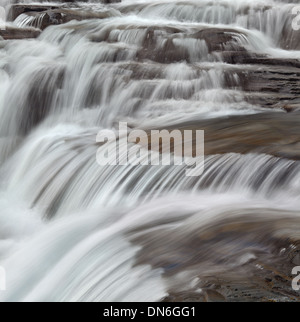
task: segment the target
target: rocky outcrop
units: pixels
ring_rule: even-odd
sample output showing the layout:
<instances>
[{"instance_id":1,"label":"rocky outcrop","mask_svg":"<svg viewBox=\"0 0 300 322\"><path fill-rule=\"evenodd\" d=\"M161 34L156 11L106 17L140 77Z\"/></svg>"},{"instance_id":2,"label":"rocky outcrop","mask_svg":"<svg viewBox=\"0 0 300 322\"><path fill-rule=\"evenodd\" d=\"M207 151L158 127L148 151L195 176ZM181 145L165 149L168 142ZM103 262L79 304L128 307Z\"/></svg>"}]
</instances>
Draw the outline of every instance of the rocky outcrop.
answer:
<instances>
[{"instance_id":1,"label":"rocky outcrop","mask_svg":"<svg viewBox=\"0 0 300 322\"><path fill-rule=\"evenodd\" d=\"M147 28L147 32L143 46L138 55L138 59L141 60L149 59L156 62L163 63L171 63L185 61L192 63L191 55L187 49L179 44L185 41L195 41L200 40L205 41L207 48L207 53L211 54L220 52L222 54L228 52L237 53L241 52L247 55L247 51L238 43L238 39L246 36L243 34L233 29L205 28L195 33L191 32L187 33L183 29L172 27L161 27L151 27Z\"/></svg>"},{"instance_id":2,"label":"rocky outcrop","mask_svg":"<svg viewBox=\"0 0 300 322\"><path fill-rule=\"evenodd\" d=\"M8 21L14 21L22 15L30 16L36 18L31 22L31 26L42 29L42 30L46 28L51 25L63 24L73 20L79 21L89 19L103 19L116 16L119 14L116 10L107 8L106 10L100 11L94 11L90 9L78 7L76 4L69 6L64 4L60 5L39 5L15 4L17 5L12 5L8 17ZM102 3L111 3L118 2L118 0L107 0Z\"/></svg>"},{"instance_id":3,"label":"rocky outcrop","mask_svg":"<svg viewBox=\"0 0 300 322\"><path fill-rule=\"evenodd\" d=\"M66 23L75 20L80 21L90 19L104 19L116 16L116 12L107 10L102 12L96 12L89 10L85 10L62 8L57 9L50 9L45 11L37 12L31 12L23 13L23 15L34 17L34 19L31 23L31 25L42 30L43 30L52 25L57 25Z\"/></svg>"},{"instance_id":4,"label":"rocky outcrop","mask_svg":"<svg viewBox=\"0 0 300 322\"><path fill-rule=\"evenodd\" d=\"M238 86L243 90L243 94L245 98L249 103L267 108L280 108L290 112L300 107L300 61L288 59L262 58L256 59L254 55L251 59L254 64L240 65L242 66L237 65L236 68L228 68L225 72L226 87L229 89L235 88L237 84L233 81L232 76L233 72L239 78Z\"/></svg>"},{"instance_id":5,"label":"rocky outcrop","mask_svg":"<svg viewBox=\"0 0 300 322\"><path fill-rule=\"evenodd\" d=\"M300 104L300 60L294 59L275 58L252 50L247 31L242 29L210 27L193 27L188 29L180 24L162 24L148 25L133 22L129 25L119 24L97 31L89 33L80 25L76 25L76 32L81 33L93 42L113 44L118 44L118 39L111 36L116 31L118 33L135 31L142 35L140 43L128 44L128 48L120 48L120 52L115 52L115 57L121 56L127 49L133 52L133 59L130 63L132 67L125 67L132 71L131 78L144 79L150 73L152 78L165 78L162 72L167 64L182 62L188 63L196 72L201 77L200 69L205 70L206 67L199 67L198 62L223 62L228 63L222 66L224 79L221 80L223 88L231 90L237 90L241 92L247 102L254 105L267 108L280 108L289 112L298 108ZM52 25L63 24L75 20L79 21L89 19L103 19L120 15L120 12L108 6L102 11L94 11L83 8L79 8L77 4L68 5L64 4L59 5L34 5L18 4L12 6L11 16L18 19L25 15L24 20L29 17L33 18L30 22L30 26L43 30ZM36 29L15 29L0 32L4 39L36 38L40 32ZM194 93L192 89L185 92L184 99L191 99ZM148 63L154 65L151 73L147 67ZM170 90L170 95L165 96L170 99L174 93Z\"/></svg>"},{"instance_id":6,"label":"rocky outcrop","mask_svg":"<svg viewBox=\"0 0 300 322\"><path fill-rule=\"evenodd\" d=\"M10 21L14 21L16 18L22 14L27 13L35 13L44 12L50 10L57 9L61 7L60 5L39 5L21 4L15 4L11 6L8 16L8 20Z\"/></svg>"},{"instance_id":7,"label":"rocky outcrop","mask_svg":"<svg viewBox=\"0 0 300 322\"><path fill-rule=\"evenodd\" d=\"M290 247L291 239L287 238L284 231L289 226L294 228L295 233L299 225L299 221L289 218L292 214L287 211L283 212L289 220L278 219L278 213L271 209L265 218L261 216L258 208L257 213L247 210L243 216L234 216L232 211L224 211L218 219L200 227L197 226L197 219L185 226L189 233L183 234L180 225L169 228L160 227L157 231L147 232L147 226L139 230L132 242L141 248L137 255L136 265L150 265L155 268L162 270L165 278L172 281L168 290L169 295L162 302L219 302L252 301L273 302L276 294L276 299L294 302L300 301L299 293L291 288L291 273L295 263L299 261L299 242L295 241L294 249ZM192 272L189 274L180 274L183 272ZM242 250L247 250L248 257ZM194 229L190 228L195 225Z\"/></svg>"},{"instance_id":8,"label":"rocky outcrop","mask_svg":"<svg viewBox=\"0 0 300 322\"><path fill-rule=\"evenodd\" d=\"M0 30L0 37L1 37L6 40L19 39L37 38L40 35L41 31L37 29L33 28L17 28L9 26L4 29Z\"/></svg>"},{"instance_id":9,"label":"rocky outcrop","mask_svg":"<svg viewBox=\"0 0 300 322\"><path fill-rule=\"evenodd\" d=\"M50 4L48 5L44 3L42 4L13 4L10 9L10 11L8 15L8 20L13 21L20 15L24 13L33 12L44 12L50 10L58 9L63 7L67 8L71 6L75 7L76 9L77 5L76 4L68 6L64 5L63 3L72 2L76 3L76 1L70 0L65 0L67 1L63 1L62 0L62 4L54 5ZM122 1L120 0L102 0L101 3L105 4L118 3ZM88 2L87 0L85 1L81 1L84 2Z\"/></svg>"},{"instance_id":10,"label":"rocky outcrop","mask_svg":"<svg viewBox=\"0 0 300 322\"><path fill-rule=\"evenodd\" d=\"M300 110L293 113L276 113L272 112L245 116L234 116L196 122L197 124L182 126L180 130L194 129L192 130L200 129L205 131L205 155L232 153L239 153L243 154L250 153L264 153L280 157L296 160L300 160L300 135L299 131L300 125Z\"/></svg>"}]
</instances>

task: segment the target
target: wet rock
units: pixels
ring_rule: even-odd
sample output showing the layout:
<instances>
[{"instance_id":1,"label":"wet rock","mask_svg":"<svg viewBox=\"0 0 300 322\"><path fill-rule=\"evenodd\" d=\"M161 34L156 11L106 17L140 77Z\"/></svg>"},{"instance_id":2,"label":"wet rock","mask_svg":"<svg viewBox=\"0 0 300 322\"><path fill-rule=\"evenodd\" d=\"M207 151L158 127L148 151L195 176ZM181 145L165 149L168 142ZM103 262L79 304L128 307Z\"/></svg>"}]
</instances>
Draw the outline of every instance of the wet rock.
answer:
<instances>
[{"instance_id":1,"label":"wet rock","mask_svg":"<svg viewBox=\"0 0 300 322\"><path fill-rule=\"evenodd\" d=\"M156 268L164 268L164 274L170 282L169 296L163 299L164 302L184 301L186 299L193 301L219 302L248 301L261 301L265 302L285 300L292 301L299 301L299 294L291 289L291 273L294 266L292 259L299 248L299 244L289 253L279 256L280 249L289 247L290 242L285 236L292 232L298 236L299 223L298 219L289 217L287 212L285 219L281 219L282 211L269 210L263 214L267 217L262 216L259 209L251 211L247 210L242 217L232 217L232 211L226 212L217 220L200 227L190 227L188 233L183 234L177 228L169 229L162 228L153 233L149 233L146 227L142 227L132 242L142 247L136 258L136 265L149 264ZM165 270L166 265L171 263L182 263L172 270ZM252 258L251 262L240 261L246 257ZM190 282L196 280L196 283Z\"/></svg>"},{"instance_id":2,"label":"wet rock","mask_svg":"<svg viewBox=\"0 0 300 322\"><path fill-rule=\"evenodd\" d=\"M235 52L240 51L246 53L245 49L239 45L237 39L245 35L231 29L206 28L195 33L186 33L186 31L178 28L164 27L150 27L147 31L144 43L138 54L138 60L151 60L160 63L168 64L169 63L174 63L184 61L191 63L191 58L187 49L183 46L176 45L176 42L180 44L184 40L202 40L206 42L207 48L209 53L227 51L233 51Z\"/></svg>"},{"instance_id":3,"label":"wet rock","mask_svg":"<svg viewBox=\"0 0 300 322\"><path fill-rule=\"evenodd\" d=\"M57 25L66 23L75 20L80 21L90 19L105 19L111 17L117 16L118 12L114 10L107 10L100 12L96 12L89 10L74 9L62 8L57 9L51 9L44 11L38 12L40 11L30 11L21 14L24 15L34 17L34 19L31 23L31 25L42 30L43 30L52 25Z\"/></svg>"},{"instance_id":4,"label":"wet rock","mask_svg":"<svg viewBox=\"0 0 300 322\"><path fill-rule=\"evenodd\" d=\"M167 64L172 63L183 61L188 61L189 57L188 53L186 49L175 46L174 41L181 33L181 29L166 27L149 27L146 32L146 36L142 47L137 56L138 61L150 60L159 63Z\"/></svg>"},{"instance_id":5,"label":"wet rock","mask_svg":"<svg viewBox=\"0 0 300 322\"><path fill-rule=\"evenodd\" d=\"M101 0L101 2L105 4L119 3L123 0Z\"/></svg>"},{"instance_id":6,"label":"wet rock","mask_svg":"<svg viewBox=\"0 0 300 322\"><path fill-rule=\"evenodd\" d=\"M300 50L300 31L296 31L291 28L291 21L287 21L287 22L284 26L282 32L282 36L278 45L282 48L288 50Z\"/></svg>"},{"instance_id":7,"label":"wet rock","mask_svg":"<svg viewBox=\"0 0 300 322\"><path fill-rule=\"evenodd\" d=\"M244 93L246 100L252 104L272 108L281 108L286 111L290 112L300 107L300 65L298 60L292 60L266 59L266 62L260 65L258 61L253 67L251 67L244 70L241 69L236 72L240 81L240 85Z\"/></svg>"},{"instance_id":8,"label":"wet rock","mask_svg":"<svg viewBox=\"0 0 300 322\"><path fill-rule=\"evenodd\" d=\"M62 1L63 3L61 4L54 4L56 5L48 4L17 4L13 4L10 9L8 16L8 20L10 21L14 21L18 16L25 13L34 12L36 13L41 12L63 8L67 10L72 6L78 7L76 4L72 5L65 5L64 3L71 2L77 3L75 2L77 1L67 0L66 1ZM106 4L117 3L122 1L120 0L102 0L101 3ZM92 9L88 15L92 15ZM75 16L79 16L83 14L82 13L80 13ZM89 2L87 1L81 1L84 2Z\"/></svg>"},{"instance_id":9,"label":"wet rock","mask_svg":"<svg viewBox=\"0 0 300 322\"><path fill-rule=\"evenodd\" d=\"M232 64L247 64L271 66L280 66L293 67L300 68L300 61L297 59L282 59L271 57L269 57L266 55L259 54L247 52L245 48L239 48L239 50L230 51L226 51L222 52L222 56L225 62Z\"/></svg>"},{"instance_id":10,"label":"wet rock","mask_svg":"<svg viewBox=\"0 0 300 322\"><path fill-rule=\"evenodd\" d=\"M61 7L60 5L38 5L20 4L15 4L11 6L8 16L8 20L10 21L14 21L19 15L26 13L33 12L37 13L38 12L44 12L48 10L50 10L57 9Z\"/></svg>"},{"instance_id":11,"label":"wet rock","mask_svg":"<svg viewBox=\"0 0 300 322\"><path fill-rule=\"evenodd\" d=\"M176 292L175 290L171 292L170 293L170 294L161 301L164 303L180 303L178 302L185 303L194 303L205 302L206 300L204 294L201 294L190 291L191 292Z\"/></svg>"},{"instance_id":12,"label":"wet rock","mask_svg":"<svg viewBox=\"0 0 300 322\"><path fill-rule=\"evenodd\" d=\"M21 28L9 27L4 28L6 29L0 30L0 35L3 39L8 40L17 39L21 39L36 38L40 35L41 31L34 28Z\"/></svg>"},{"instance_id":13,"label":"wet rock","mask_svg":"<svg viewBox=\"0 0 300 322\"><path fill-rule=\"evenodd\" d=\"M205 131L205 153L208 155L230 153L263 153L295 160L300 160L300 135L299 131L300 125L300 112L287 113L281 112L275 113L273 112L260 114L243 116L224 117L212 120L200 121L191 126L187 125L181 128L182 130L189 129L201 129Z\"/></svg>"},{"instance_id":14,"label":"wet rock","mask_svg":"<svg viewBox=\"0 0 300 322\"><path fill-rule=\"evenodd\" d=\"M205 294L205 298L206 302L225 302L226 300L224 296L218 292L213 290L206 290Z\"/></svg>"},{"instance_id":15,"label":"wet rock","mask_svg":"<svg viewBox=\"0 0 300 322\"><path fill-rule=\"evenodd\" d=\"M192 35L190 37L207 41L206 42L210 52L215 51L224 51L224 50L228 51L229 49L228 45L231 45L233 50L243 50L243 47L238 44L237 39L241 37L246 35L233 29L210 28L206 28Z\"/></svg>"}]
</instances>

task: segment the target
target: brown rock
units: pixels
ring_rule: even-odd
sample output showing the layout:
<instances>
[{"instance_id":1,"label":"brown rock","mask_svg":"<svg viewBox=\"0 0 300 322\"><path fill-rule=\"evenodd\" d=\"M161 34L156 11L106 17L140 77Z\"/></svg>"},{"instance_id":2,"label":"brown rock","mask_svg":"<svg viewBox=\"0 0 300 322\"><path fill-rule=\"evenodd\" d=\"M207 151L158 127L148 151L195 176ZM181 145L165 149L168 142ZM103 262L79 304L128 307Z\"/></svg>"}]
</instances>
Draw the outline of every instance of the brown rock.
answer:
<instances>
[{"instance_id":1,"label":"brown rock","mask_svg":"<svg viewBox=\"0 0 300 322\"><path fill-rule=\"evenodd\" d=\"M18 16L24 13L35 12L44 12L48 10L51 10L56 9L62 7L58 5L53 6L47 5L39 5L15 4L11 6L8 16L8 20L10 21L14 21Z\"/></svg>"},{"instance_id":2,"label":"brown rock","mask_svg":"<svg viewBox=\"0 0 300 322\"><path fill-rule=\"evenodd\" d=\"M90 19L103 19L111 17L116 15L116 11L109 10L102 12L95 12L90 10L70 9L60 8L58 9L51 9L44 11L31 11L23 13L24 14L35 17L35 21L31 22L33 26L42 30L46 29L49 25L57 25L66 23L75 20L80 21Z\"/></svg>"},{"instance_id":3,"label":"brown rock","mask_svg":"<svg viewBox=\"0 0 300 322\"><path fill-rule=\"evenodd\" d=\"M2 30L0 30L0 36L5 40L18 39L36 38L40 35L41 31L34 28L21 28L7 27L6 29Z\"/></svg>"}]
</instances>

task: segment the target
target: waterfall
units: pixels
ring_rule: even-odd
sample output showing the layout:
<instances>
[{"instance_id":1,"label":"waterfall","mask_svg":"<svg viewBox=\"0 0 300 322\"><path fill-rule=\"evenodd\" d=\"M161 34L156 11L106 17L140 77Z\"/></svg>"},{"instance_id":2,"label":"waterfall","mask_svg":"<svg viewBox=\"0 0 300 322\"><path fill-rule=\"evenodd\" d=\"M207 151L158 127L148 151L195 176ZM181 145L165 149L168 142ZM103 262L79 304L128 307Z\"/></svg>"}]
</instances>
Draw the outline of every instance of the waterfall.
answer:
<instances>
[{"instance_id":1,"label":"waterfall","mask_svg":"<svg viewBox=\"0 0 300 322\"><path fill-rule=\"evenodd\" d=\"M292 29L294 1L282 0L144 0L94 1L74 3L21 1L16 3L3 0L0 5L6 9L6 31L0 31L0 206L0 265L7 272L6 291L0 293L0 301L180 301L184 298L207 301L212 291L225 300L300 300L286 277L299 262L299 246L300 166L298 125L300 100L300 33ZM116 131L118 122L127 122L130 129L141 129L148 132L154 129L198 129L206 132L204 173L198 177L186 177L187 165L151 166L133 165L99 166L96 157L97 151L106 149L95 141L99 130ZM265 279L274 281L275 292Z\"/></svg>"}]
</instances>

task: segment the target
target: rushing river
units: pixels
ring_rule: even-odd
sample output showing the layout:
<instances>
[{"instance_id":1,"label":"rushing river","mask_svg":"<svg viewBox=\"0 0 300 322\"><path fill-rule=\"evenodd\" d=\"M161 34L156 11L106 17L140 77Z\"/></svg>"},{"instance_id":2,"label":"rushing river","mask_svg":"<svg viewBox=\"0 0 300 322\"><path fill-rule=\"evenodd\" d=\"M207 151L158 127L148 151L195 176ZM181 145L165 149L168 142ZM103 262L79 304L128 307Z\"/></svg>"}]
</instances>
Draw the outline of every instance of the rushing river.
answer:
<instances>
[{"instance_id":1,"label":"rushing river","mask_svg":"<svg viewBox=\"0 0 300 322\"><path fill-rule=\"evenodd\" d=\"M292 29L294 1L250 0L123 0L119 3L42 3L57 11L47 16L46 11L24 10L12 18L9 1L0 2L7 10L8 28L39 33L37 37L0 40L0 264L6 271L6 291L0 291L0 301L186 301L243 300L252 301L299 301L299 294L292 289L292 269L300 264L300 163L297 125L290 125L299 120L300 90L300 35ZM100 129L116 130L118 122L127 122L131 129L197 128L209 130L204 173L199 177L186 177L186 166L100 166L96 161L96 135ZM70 9L87 16L60 23L59 19L67 19ZM240 132L223 137L224 129L231 131L237 119L240 125ZM231 144L244 136L252 142ZM277 123L266 126L274 118ZM34 5L25 0L25 7Z\"/></svg>"}]
</instances>

